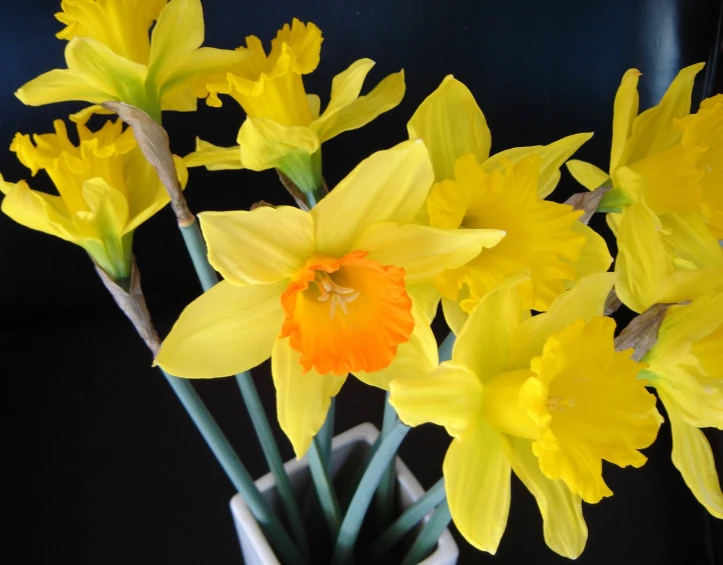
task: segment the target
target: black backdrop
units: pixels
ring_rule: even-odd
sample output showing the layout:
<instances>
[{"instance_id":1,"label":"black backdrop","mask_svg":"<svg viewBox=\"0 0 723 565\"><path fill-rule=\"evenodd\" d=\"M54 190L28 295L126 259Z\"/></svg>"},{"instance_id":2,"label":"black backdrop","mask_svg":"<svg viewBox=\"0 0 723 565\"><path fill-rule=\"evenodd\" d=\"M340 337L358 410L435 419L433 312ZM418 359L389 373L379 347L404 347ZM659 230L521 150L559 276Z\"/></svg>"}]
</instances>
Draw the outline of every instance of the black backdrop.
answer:
<instances>
[{"instance_id":1,"label":"black backdrop","mask_svg":"<svg viewBox=\"0 0 723 565\"><path fill-rule=\"evenodd\" d=\"M2 547L11 563L125 564L129 563L220 564L242 562L227 505L233 489L159 373L149 367L151 357L104 290L81 249L19 225L0 217L0 355L4 382L5 512L12 527ZM407 94L401 106L361 130L344 134L324 146L324 174L332 187L362 158L405 139L405 124L417 106L449 72L471 87L492 129L493 153L512 146L546 143L581 130L597 134L577 155L605 167L609 150L612 101L623 71L634 66L641 70L641 108L655 103L680 67L709 58L721 9L716 0L501 1L378 1L204 0L207 45L230 48L240 45L246 35L257 34L267 45L277 29L294 16L319 24L325 35L320 68L307 79L307 90L328 98L331 77L362 56L378 61L369 84L402 67L407 71ZM580 564L711 564L723 562L722 527L698 505L671 464L669 428L665 425L656 444L646 451L650 461L640 470L605 468L614 497L584 508L591 534ZM80 108L78 103L26 108L11 93L24 82L51 68L63 67L63 43L53 37L61 26L53 17L58 0L3 0L0 15L0 146L7 147L16 131L41 133L52 130L52 121ZM168 208L137 230L135 249L151 311L163 336L185 305L201 292ZM272 172L208 172L194 168L186 195L193 211L247 208L256 200L291 203ZM509 524L496 557L477 552L460 539L461 563L564 563L543 544L539 513L530 494L515 480ZM197 383L199 390L255 477L267 472L233 379ZM232 144L243 113L230 102L220 111L201 105L195 114L165 113L164 120L177 155L191 151L195 134L220 145ZM409 434L400 454L426 488L438 478L448 440L441 430L426 426ZM340 395L337 431L367 420L380 424L383 394L350 381ZM1 151L0 172L11 182L29 175L9 151ZM273 413L274 397L267 363L254 372L267 411ZM553 199L563 201L576 187L565 172ZM30 182L36 188L51 189L41 174ZM290 445L278 432L284 457L291 457ZM720 434L710 437L721 448Z\"/></svg>"}]
</instances>

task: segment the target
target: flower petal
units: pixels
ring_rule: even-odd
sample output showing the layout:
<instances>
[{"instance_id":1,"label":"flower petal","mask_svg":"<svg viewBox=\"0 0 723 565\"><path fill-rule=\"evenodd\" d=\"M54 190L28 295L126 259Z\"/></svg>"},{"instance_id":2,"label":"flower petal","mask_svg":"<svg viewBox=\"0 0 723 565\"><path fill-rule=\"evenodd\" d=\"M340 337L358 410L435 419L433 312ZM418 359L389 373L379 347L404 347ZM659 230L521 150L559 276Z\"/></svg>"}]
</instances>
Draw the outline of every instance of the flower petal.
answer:
<instances>
[{"instance_id":1,"label":"flower petal","mask_svg":"<svg viewBox=\"0 0 723 565\"><path fill-rule=\"evenodd\" d=\"M611 273L597 273L580 278L571 289L559 295L552 303L550 309L546 312L527 319L520 324L512 339L512 346L508 363L508 369L517 369L528 368L531 358L541 354L545 342L549 336L560 331L574 322L580 319L587 321L594 317L603 315L605 301L611 290L615 281L615 275Z\"/></svg>"},{"instance_id":2,"label":"flower petal","mask_svg":"<svg viewBox=\"0 0 723 565\"><path fill-rule=\"evenodd\" d=\"M669 408L668 415L671 425L673 441L672 460L674 465L681 473L685 482L696 498L713 516L723 519L723 496L715 466L715 460L709 443L701 430L686 423L674 410ZM670 406L663 393L661 397L666 407Z\"/></svg>"},{"instance_id":3,"label":"flower petal","mask_svg":"<svg viewBox=\"0 0 723 565\"><path fill-rule=\"evenodd\" d=\"M391 381L389 386L391 403L404 423L410 426L416 426L426 423L432 423L446 427L448 432L455 437L459 437L477 418L482 408L482 399L483 389L477 377L462 364L446 361L422 377L412 379L401 377Z\"/></svg>"},{"instance_id":4,"label":"flower petal","mask_svg":"<svg viewBox=\"0 0 723 565\"><path fill-rule=\"evenodd\" d=\"M93 39L82 37L74 37L66 47L65 56L69 70L77 75L95 89L107 93L113 100L117 100L131 104L141 108L147 107L145 89L144 85L147 73L146 67L117 55L105 45ZM102 102L107 100L89 100L93 102Z\"/></svg>"},{"instance_id":5,"label":"flower petal","mask_svg":"<svg viewBox=\"0 0 723 565\"><path fill-rule=\"evenodd\" d=\"M5 181L0 174L0 188L5 195L2 201L2 211L16 222L29 228L49 234L71 242L77 243L79 237L68 215L67 209L61 197L44 193L30 189L26 182L10 183Z\"/></svg>"},{"instance_id":6,"label":"flower petal","mask_svg":"<svg viewBox=\"0 0 723 565\"><path fill-rule=\"evenodd\" d=\"M582 514L582 501L580 496L571 492L562 480L550 480L542 474L537 457L533 454L530 440L503 434L503 446L507 457L515 473L535 498L543 520L543 529L545 541L549 547L562 556L572 559L577 558L583 551L587 540L588 530Z\"/></svg>"},{"instance_id":7,"label":"flower petal","mask_svg":"<svg viewBox=\"0 0 723 565\"><path fill-rule=\"evenodd\" d=\"M205 87L201 87L196 83L211 81L217 75L224 75L227 70L242 64L250 56L246 50L227 50L208 47L201 47L183 57L172 67L162 70L166 74L161 83L162 93L162 99L164 106L167 99L172 96L182 87L188 87L195 100L196 95L204 96L209 92ZM195 110L195 106L186 110L188 111ZM195 92L192 87L196 87L199 91Z\"/></svg>"},{"instance_id":8,"label":"flower petal","mask_svg":"<svg viewBox=\"0 0 723 565\"><path fill-rule=\"evenodd\" d=\"M260 171L272 168L287 169L292 166L294 161L302 161L306 160L319 149L320 143L317 135L309 128L301 126L285 126L275 121L263 118L247 118L238 133L237 140L241 148L241 159L243 166L251 170Z\"/></svg>"},{"instance_id":9,"label":"flower petal","mask_svg":"<svg viewBox=\"0 0 723 565\"><path fill-rule=\"evenodd\" d=\"M279 298L286 286L286 281L270 284L249 285L240 287L223 280L187 306L164 341L154 362L173 375L189 378L211 378L227 376L248 370L268 359L283 321L283 312Z\"/></svg>"},{"instance_id":10,"label":"flower petal","mask_svg":"<svg viewBox=\"0 0 723 565\"><path fill-rule=\"evenodd\" d=\"M639 97L637 89L638 80L641 73L636 69L629 69L623 76L615 97L614 106L610 167L611 172L615 171L620 164L625 165L628 161L621 161L629 137L639 108Z\"/></svg>"},{"instance_id":11,"label":"flower petal","mask_svg":"<svg viewBox=\"0 0 723 565\"><path fill-rule=\"evenodd\" d=\"M344 132L360 128L370 122L383 113L388 111L400 104L405 92L404 72L400 71L387 76L370 93L348 101L350 94L356 90L357 96L359 91L355 85L343 85L344 91L338 95L341 99L335 99L334 86L332 90L332 98L329 106L321 116L313 122L312 127L317 133L322 142L330 139ZM363 65L361 72L356 73L366 75L369 69L363 70Z\"/></svg>"},{"instance_id":12,"label":"flower petal","mask_svg":"<svg viewBox=\"0 0 723 565\"><path fill-rule=\"evenodd\" d=\"M454 178L455 164L459 157L473 153L478 163L482 163L488 158L491 145L491 134L484 115L467 87L449 74L434 92L427 97L417 109L407 125L410 139L422 139L428 147L437 181Z\"/></svg>"},{"instance_id":13,"label":"flower petal","mask_svg":"<svg viewBox=\"0 0 723 565\"><path fill-rule=\"evenodd\" d=\"M436 340L424 312L419 304L413 302L412 313L415 325L408 340L398 346L395 358L385 369L368 373L357 371L353 374L368 385L389 390L391 381L398 378L409 380L417 380L425 378L439 364Z\"/></svg>"},{"instance_id":14,"label":"flower petal","mask_svg":"<svg viewBox=\"0 0 723 565\"><path fill-rule=\"evenodd\" d=\"M530 280L523 276L513 276L506 279L482 298L470 315L469 319L458 335L452 351L452 360L465 366L474 372L482 383L505 371L508 364L508 355L512 342L512 337L517 327L530 313L524 309L519 287Z\"/></svg>"},{"instance_id":15,"label":"flower petal","mask_svg":"<svg viewBox=\"0 0 723 565\"><path fill-rule=\"evenodd\" d=\"M431 324L432 321L436 316L440 300L440 294L433 284L429 283L421 283L413 285L407 285L407 292L412 299L414 303L418 305L424 316L427 322Z\"/></svg>"},{"instance_id":16,"label":"flower petal","mask_svg":"<svg viewBox=\"0 0 723 565\"><path fill-rule=\"evenodd\" d=\"M445 270L457 268L479 255L483 248L493 247L505 236L505 231L489 229L448 230L410 224L400 226L396 223L386 222L374 224L367 228L354 245L354 248L369 251L369 258L385 265L393 265L404 268L406 272L405 279L406 284L415 284L430 281L442 274Z\"/></svg>"},{"instance_id":17,"label":"flower petal","mask_svg":"<svg viewBox=\"0 0 723 565\"><path fill-rule=\"evenodd\" d=\"M184 57L200 47L204 40L204 22L203 11L200 0L171 0L164 8L160 14L152 32L150 53L148 66L150 74L160 87L167 79Z\"/></svg>"},{"instance_id":18,"label":"flower petal","mask_svg":"<svg viewBox=\"0 0 723 565\"><path fill-rule=\"evenodd\" d=\"M27 105L38 106L57 102L74 101L80 100L96 103L104 102L115 98L114 94L104 90L88 82L81 76L67 69L54 69L39 76L24 85L14 93L20 101Z\"/></svg>"},{"instance_id":19,"label":"flower petal","mask_svg":"<svg viewBox=\"0 0 723 565\"><path fill-rule=\"evenodd\" d=\"M316 238L316 252L332 256L341 256L348 252L368 226L380 222L410 223L423 205L432 183L433 173L426 148L422 142L408 141L387 150L377 152L363 161L310 211L314 219Z\"/></svg>"},{"instance_id":20,"label":"flower petal","mask_svg":"<svg viewBox=\"0 0 723 565\"><path fill-rule=\"evenodd\" d=\"M458 302L443 297L442 300L443 313L447 324L454 334L458 336L469 317L469 316L461 307Z\"/></svg>"},{"instance_id":21,"label":"flower petal","mask_svg":"<svg viewBox=\"0 0 723 565\"><path fill-rule=\"evenodd\" d=\"M625 147L622 164L631 163L651 154L667 149L680 138L681 133L674 128L674 120L687 116L690 112L691 98L694 81L696 76L704 66L703 62L686 67L681 70L672 82L658 105L652 107L641 114L634 120L631 135Z\"/></svg>"},{"instance_id":22,"label":"flower petal","mask_svg":"<svg viewBox=\"0 0 723 565\"><path fill-rule=\"evenodd\" d=\"M575 222L571 227L571 231L581 234L585 237L585 243L581 249L579 257L572 263L576 269L578 279L590 274L606 272L612 263L613 259L611 256L604 238L588 226L579 222Z\"/></svg>"},{"instance_id":23,"label":"flower petal","mask_svg":"<svg viewBox=\"0 0 723 565\"><path fill-rule=\"evenodd\" d=\"M184 157L184 161L187 167L205 166L209 170L227 170L242 169L240 146L226 147L217 146L196 137L196 150Z\"/></svg>"},{"instance_id":24,"label":"flower petal","mask_svg":"<svg viewBox=\"0 0 723 565\"><path fill-rule=\"evenodd\" d=\"M618 254L615 265L616 281L616 291L621 301L632 310L641 313L652 305L662 281L672 273L674 268L673 263L663 244L659 219L649 209L639 204L632 204L625 210L618 228L617 236Z\"/></svg>"},{"instance_id":25,"label":"flower petal","mask_svg":"<svg viewBox=\"0 0 723 565\"><path fill-rule=\"evenodd\" d=\"M307 451L314 437L325 421L332 397L336 396L346 380L346 376L320 375L313 368L307 372L302 371L298 353L290 348L288 339L276 339L273 348L271 367L277 398L277 415L280 426L291 442L297 459L301 458Z\"/></svg>"},{"instance_id":26,"label":"flower petal","mask_svg":"<svg viewBox=\"0 0 723 565\"><path fill-rule=\"evenodd\" d=\"M510 501L510 482L511 468L502 448L501 434L482 421L477 421L458 439L454 439L447 452L443 466L446 493L452 517L458 529L468 542L478 549L495 554L507 523Z\"/></svg>"},{"instance_id":27,"label":"flower petal","mask_svg":"<svg viewBox=\"0 0 723 565\"><path fill-rule=\"evenodd\" d=\"M609 179L609 175L601 169L590 163L583 161L582 160L569 160L565 163L571 175L583 186L589 190L593 190L599 187Z\"/></svg>"},{"instance_id":28,"label":"flower petal","mask_svg":"<svg viewBox=\"0 0 723 565\"><path fill-rule=\"evenodd\" d=\"M283 206L276 208L263 206L252 211L204 212L198 215L208 247L208 257L211 264L229 281L238 285L273 282L292 277L313 254L313 223L309 214L293 207Z\"/></svg>"},{"instance_id":29,"label":"flower petal","mask_svg":"<svg viewBox=\"0 0 723 565\"><path fill-rule=\"evenodd\" d=\"M528 157L534 155L538 155L541 159L537 184L537 194L540 199L546 198L554 189L557 185L561 176L560 167L587 141L592 137L593 133L581 133L568 136L544 146L534 146L514 148L503 151L492 156L482 164L483 169L489 173L505 167L505 160L515 164Z\"/></svg>"}]
</instances>

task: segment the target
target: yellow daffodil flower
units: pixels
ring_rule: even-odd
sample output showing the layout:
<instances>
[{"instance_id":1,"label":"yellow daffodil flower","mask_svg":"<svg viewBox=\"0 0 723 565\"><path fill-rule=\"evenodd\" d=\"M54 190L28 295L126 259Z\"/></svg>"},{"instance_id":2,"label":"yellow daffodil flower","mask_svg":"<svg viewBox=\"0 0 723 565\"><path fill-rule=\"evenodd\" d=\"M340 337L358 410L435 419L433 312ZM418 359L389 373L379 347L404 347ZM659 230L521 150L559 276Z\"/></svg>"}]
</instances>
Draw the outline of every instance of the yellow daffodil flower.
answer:
<instances>
[{"instance_id":1,"label":"yellow daffodil flower","mask_svg":"<svg viewBox=\"0 0 723 565\"><path fill-rule=\"evenodd\" d=\"M403 422L414 426L428 422L444 426L454 438L445 457L443 469L449 507L457 528L470 543L481 550L495 553L506 525L510 501L510 475L513 470L536 499L543 519L547 546L565 557L574 558L581 554L588 536L580 501L595 503L612 493L602 478L602 460L621 466L641 466L647 460L638 450L653 443L660 425L653 395L646 391L644 381L636 378L645 365L630 359L632 350L614 351L614 320L602 316L604 303L615 279L612 273L598 273L581 278L572 289L556 296L547 313L531 317L523 298L524 275L510 277L482 297L456 339L451 360L443 363L424 379L391 381L391 401Z\"/></svg>"},{"instance_id":2,"label":"yellow daffodil flower","mask_svg":"<svg viewBox=\"0 0 723 565\"><path fill-rule=\"evenodd\" d=\"M225 279L186 308L162 345L155 362L169 372L180 377L203 378L221 377L247 370L270 358L276 392L278 420L300 458L325 420L331 398L339 392L349 372L369 384L387 389L390 378L399 374L426 374L437 362L436 342L424 316L419 313L412 288L472 259L482 248L496 244L504 234L497 230L442 230L410 223L423 205L433 180L433 171L423 142L407 142L372 155L358 166L309 213L292 207L261 207L249 212L207 212L199 215L208 246L210 262Z\"/></svg>"},{"instance_id":3,"label":"yellow daffodil flower","mask_svg":"<svg viewBox=\"0 0 723 565\"><path fill-rule=\"evenodd\" d=\"M40 170L45 170L60 195L52 195L30 189L26 182L10 183L0 178L0 189L5 196L2 202L2 211L20 224L61 238L79 245L86 250L94 262L116 281L126 279L130 272L132 239L134 230L169 202L169 197L152 166L147 162L129 129L123 130L122 121L107 121L102 128L94 132L81 123L77 124L80 145L76 146L69 140L64 121L57 119L54 123L55 133L30 136L17 133L11 146L20 161L35 174ZM181 183L185 186L187 172L181 159L177 158L176 164Z\"/></svg>"},{"instance_id":4,"label":"yellow daffodil flower","mask_svg":"<svg viewBox=\"0 0 723 565\"><path fill-rule=\"evenodd\" d=\"M700 63L682 69L670 85L659 104L638 115L638 98L637 85L641 73L636 69L629 69L623 77L615 98L609 175L592 164L573 160L566 164L575 178L588 189L593 189L610 177L614 188L604 196L601 205L601 210L621 212L632 203L642 203L658 214L703 212L708 228L720 240L723 236L723 95L718 95L703 101L697 114L690 114L691 99L694 80L704 65ZM616 217L609 217L609 222L616 222Z\"/></svg>"},{"instance_id":5,"label":"yellow daffodil flower","mask_svg":"<svg viewBox=\"0 0 723 565\"><path fill-rule=\"evenodd\" d=\"M470 263L447 273L435 283L443 298L444 315L456 333L470 311L487 292L507 276L524 271L530 274L527 293L530 308L546 311L554 298L579 278L589 273L606 271L612 260L603 239L576 219L583 213L573 211L570 206L544 200L554 189L560 177L559 167L593 134L576 134L547 145L515 148L490 156L491 135L483 114L467 87L449 75L437 89L421 104L408 124L410 138L422 138L430 149L436 181L426 205L430 226L442 228L497 228L508 232L503 241L493 249L485 250Z\"/></svg>"},{"instance_id":6,"label":"yellow daffodil flower","mask_svg":"<svg viewBox=\"0 0 723 565\"><path fill-rule=\"evenodd\" d=\"M67 26L56 35L69 41L64 53L68 69L54 69L32 80L15 92L23 103L34 106L63 101L80 100L96 104L108 101L121 101L142 109L158 122L162 110L195 111L197 97L208 94L203 85L203 78L239 64L248 57L244 52L223 50L200 46L204 40L204 21L201 0L123 0L63 0L56 18ZM156 22L149 41L149 30ZM99 111L96 106L88 111Z\"/></svg>"},{"instance_id":7,"label":"yellow daffodil flower","mask_svg":"<svg viewBox=\"0 0 723 565\"><path fill-rule=\"evenodd\" d=\"M641 309L656 303L676 304L667 310L658 334L657 342L643 360L650 366L643 374L656 389L667 411L673 438L672 460L696 498L716 517L723 518L723 497L711 449L700 428L709 427L723 429L723 287L723 250L706 228L699 214L694 214L696 226L683 224L658 226L660 219L680 218L678 214L667 214L659 217L642 205L633 203L624 213L620 228L634 230L618 239L622 244L619 259L626 262L623 272L631 278L616 282L619 295L621 288L634 297ZM690 261L680 256L681 251L704 266L697 268L676 268L675 262L689 265ZM671 249L678 249L678 256L671 253Z\"/></svg>"},{"instance_id":8,"label":"yellow daffodil flower","mask_svg":"<svg viewBox=\"0 0 723 565\"><path fill-rule=\"evenodd\" d=\"M320 148L322 143L346 131L359 128L400 103L405 91L403 71L387 76L367 95L359 96L366 76L375 63L368 59L358 60L333 79L330 102L321 115L319 96L306 94L302 76L312 72L319 64L322 39L321 30L312 23L305 24L294 18L292 25L285 25L277 34L267 56L260 40L254 36L247 37L245 50L250 55L246 62L227 73L225 81L207 83L209 105L221 106L220 94L230 95L242 106L247 116L238 134L238 146L227 148L219 147L197 140L197 151L186 158L188 167L204 165L210 170L247 168L257 171L275 168L281 171L307 194L319 196L318 192L322 185Z\"/></svg>"}]
</instances>

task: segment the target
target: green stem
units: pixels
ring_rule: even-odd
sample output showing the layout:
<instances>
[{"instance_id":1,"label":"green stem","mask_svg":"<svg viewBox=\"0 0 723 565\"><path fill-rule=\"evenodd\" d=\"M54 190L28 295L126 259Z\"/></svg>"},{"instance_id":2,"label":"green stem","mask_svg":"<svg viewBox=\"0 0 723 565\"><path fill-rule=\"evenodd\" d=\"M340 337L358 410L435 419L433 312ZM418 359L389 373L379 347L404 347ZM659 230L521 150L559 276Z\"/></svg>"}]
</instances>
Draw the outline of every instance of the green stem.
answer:
<instances>
[{"instance_id":1,"label":"green stem","mask_svg":"<svg viewBox=\"0 0 723 565\"><path fill-rule=\"evenodd\" d=\"M392 428L386 438L382 440L363 476L349 506L339 531L332 560L332 565L343 565L350 562L363 520L382 476L390 463L396 455L399 446L410 429L411 428L398 421Z\"/></svg>"},{"instance_id":2,"label":"green stem","mask_svg":"<svg viewBox=\"0 0 723 565\"><path fill-rule=\"evenodd\" d=\"M376 527L378 531L382 531L387 528L391 521L392 514L394 509L394 498L396 482L395 463L395 457L390 462L382 477L376 494L375 505ZM382 441L388 436L390 431L398 419L396 412L389 402L390 393L388 391L386 395L381 436Z\"/></svg>"},{"instance_id":3,"label":"green stem","mask_svg":"<svg viewBox=\"0 0 723 565\"><path fill-rule=\"evenodd\" d=\"M300 511L283 464L278 447L270 427L268 419L259 398L258 393L250 373L245 372L236 375L236 379L269 468L274 477L280 498L288 518L292 533L298 546L306 556L310 556L310 550ZM206 245L196 219L193 223L184 227L179 227L199 280L204 291L207 291L218 282L218 276L208 261Z\"/></svg>"},{"instance_id":4,"label":"green stem","mask_svg":"<svg viewBox=\"0 0 723 565\"><path fill-rule=\"evenodd\" d=\"M336 402L336 398L332 398L329 409L327 413L326 419L322 427L317 434L319 451L322 462L329 474L331 473L330 469L332 445L332 441L334 432L335 408Z\"/></svg>"},{"instance_id":5,"label":"green stem","mask_svg":"<svg viewBox=\"0 0 723 565\"><path fill-rule=\"evenodd\" d=\"M310 557L310 550L300 511L288 476L285 471L282 459L268 420L250 372L244 372L236 375L236 379L267 463L274 477L278 493L290 524L292 534L296 543L306 557Z\"/></svg>"},{"instance_id":6,"label":"green stem","mask_svg":"<svg viewBox=\"0 0 723 565\"><path fill-rule=\"evenodd\" d=\"M440 345L439 348L439 362L450 360L452 356L452 351L456 338L453 332L450 332Z\"/></svg>"},{"instance_id":7,"label":"green stem","mask_svg":"<svg viewBox=\"0 0 723 565\"><path fill-rule=\"evenodd\" d=\"M338 533L341 520L341 514L339 505L327 468L324 464L321 454L322 449L318 437L314 437L312 444L308 452L308 459L311 474L321 506L331 534L331 539L335 539Z\"/></svg>"},{"instance_id":8,"label":"green stem","mask_svg":"<svg viewBox=\"0 0 723 565\"><path fill-rule=\"evenodd\" d=\"M378 449L381 442L381 436L378 436L375 441L370 447L361 463L357 468L351 480L345 489L340 502L342 508L346 511L348 508L360 482L373 457Z\"/></svg>"},{"instance_id":9,"label":"green stem","mask_svg":"<svg viewBox=\"0 0 723 565\"><path fill-rule=\"evenodd\" d=\"M375 563L408 533L412 529L433 509L445 499L444 479L440 478L438 482L408 508L373 544L364 558L367 563Z\"/></svg>"},{"instance_id":10,"label":"green stem","mask_svg":"<svg viewBox=\"0 0 723 565\"><path fill-rule=\"evenodd\" d=\"M416 565L431 551L444 530L452 519L446 497L437 508L416 539L402 563L402 565Z\"/></svg>"},{"instance_id":11,"label":"green stem","mask_svg":"<svg viewBox=\"0 0 723 565\"><path fill-rule=\"evenodd\" d=\"M190 381L172 376L162 371L177 396L236 489L243 497L250 511L283 561L288 564L301 565L305 563L295 545L257 488L252 478L192 385Z\"/></svg>"},{"instance_id":12,"label":"green stem","mask_svg":"<svg viewBox=\"0 0 723 565\"><path fill-rule=\"evenodd\" d=\"M187 226L179 227L183 237L183 239L204 292L208 290L218 282L218 275L208 261L207 254L207 249L198 225L198 221L194 219L193 223Z\"/></svg>"}]
</instances>

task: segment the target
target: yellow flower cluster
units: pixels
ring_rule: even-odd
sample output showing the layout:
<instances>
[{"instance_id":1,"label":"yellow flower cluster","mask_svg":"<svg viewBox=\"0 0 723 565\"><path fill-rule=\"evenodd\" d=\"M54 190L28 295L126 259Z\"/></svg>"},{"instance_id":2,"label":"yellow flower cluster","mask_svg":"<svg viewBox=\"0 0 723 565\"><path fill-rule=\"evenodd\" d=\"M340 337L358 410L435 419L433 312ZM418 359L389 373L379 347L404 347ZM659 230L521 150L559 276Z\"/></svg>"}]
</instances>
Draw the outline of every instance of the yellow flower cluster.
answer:
<instances>
[{"instance_id":1,"label":"yellow flower cluster","mask_svg":"<svg viewBox=\"0 0 723 565\"><path fill-rule=\"evenodd\" d=\"M199 96L218 108L225 94L239 103L246 115L233 148L222 148L197 139L197 150L175 164L182 186L187 180L186 168L277 170L305 195L308 210L285 206L200 214L210 263L225 279L186 308L163 343L154 363L180 378L217 378L248 370L270 358L280 424L299 458L306 453L348 375L390 392L390 401L404 423L414 426L429 422L444 426L452 438L443 467L450 512L461 533L478 549L494 553L504 532L510 503L510 478L513 471L537 500L548 546L565 557L579 557L588 538L581 502L596 503L613 494L603 479L602 461L639 468L662 423L649 387L654 387L667 410L673 435L673 462L696 497L714 516L723 517L723 500L710 448L700 428L723 427L723 145L723 95L705 100L696 114L690 114L692 83L702 64L682 69L659 104L638 115L638 70L627 71L615 99L610 172L569 158L593 135L582 132L544 145L514 148L491 155L492 138L485 117L468 88L450 75L423 101L408 123L409 140L365 159L327 194L322 174L321 144L341 133L361 127L399 104L405 92L403 71L388 76L366 95L359 94L374 61L361 58L335 77L324 112L318 96L306 92L302 78L319 65L322 35L317 26L294 19L277 33L268 55L255 35L234 52L205 47L201 0L63 0L58 37L65 40L67 69L55 69L27 83L15 93L27 105L79 99L95 105L71 117L77 124L79 144L71 143L62 120L56 121L54 134L16 136L10 148L33 175L44 169L59 193L48 195L0 179L3 212L18 222L80 245L109 277L119 282L130 275L132 232L170 200L129 130L110 120L94 132L85 123L106 101L121 101L141 109L159 122L162 110L194 111ZM656 304L669 303L656 343L643 357L615 349L615 322L605 315L605 304L613 287L624 304L639 314ZM549 200L564 164L588 190L612 182L601 204L619 246L614 270L605 239L579 220L583 212ZM440 304L456 339L450 360L441 361L430 325Z\"/></svg>"}]
</instances>

